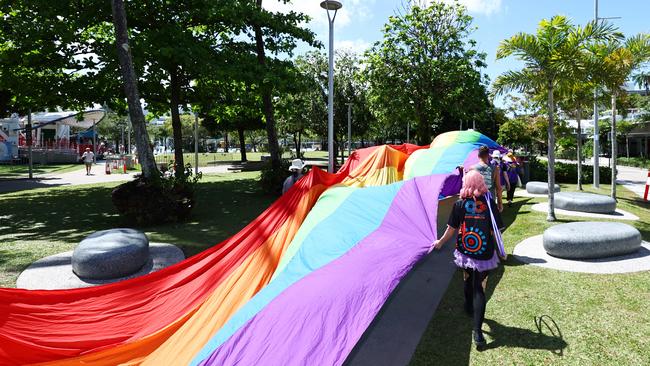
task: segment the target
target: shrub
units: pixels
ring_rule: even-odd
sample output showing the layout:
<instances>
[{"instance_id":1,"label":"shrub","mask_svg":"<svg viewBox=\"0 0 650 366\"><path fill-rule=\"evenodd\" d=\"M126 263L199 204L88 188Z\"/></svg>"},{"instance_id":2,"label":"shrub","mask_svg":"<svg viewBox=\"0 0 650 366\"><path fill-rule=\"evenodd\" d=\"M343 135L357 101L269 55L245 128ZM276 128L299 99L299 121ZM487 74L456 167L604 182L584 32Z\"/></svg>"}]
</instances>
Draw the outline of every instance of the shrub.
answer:
<instances>
[{"instance_id":1,"label":"shrub","mask_svg":"<svg viewBox=\"0 0 650 366\"><path fill-rule=\"evenodd\" d=\"M577 183L577 164L555 162L555 177L556 183L562 183L573 184ZM547 161L539 160L533 157L529 160L530 176L530 180L539 181L547 181L547 175L548 165ZM583 184L589 183L593 181L593 167L588 165L583 165L582 174L582 180ZM600 166L600 183L607 184L611 184L611 168Z\"/></svg>"},{"instance_id":2,"label":"shrub","mask_svg":"<svg viewBox=\"0 0 650 366\"><path fill-rule=\"evenodd\" d=\"M646 169L650 169L650 160L646 159L647 158L636 157L632 157L630 158L618 158L617 160L619 165L637 167Z\"/></svg>"},{"instance_id":3,"label":"shrub","mask_svg":"<svg viewBox=\"0 0 650 366\"><path fill-rule=\"evenodd\" d=\"M181 221L189 217L192 209L195 205L194 194L196 185L202 174L194 175L190 164L186 164L184 171L184 176L180 178L175 177L172 170L152 179L146 179L140 175L133 180L116 187L112 192L112 202L121 216L128 222L134 222L140 225L146 225Z\"/></svg>"},{"instance_id":4,"label":"shrub","mask_svg":"<svg viewBox=\"0 0 650 366\"><path fill-rule=\"evenodd\" d=\"M282 186L284 181L289 175L288 169L291 164L288 160L282 159L279 167L275 168L272 166L271 161L266 162L262 168L261 173L260 180L260 184L263 190L268 193L277 195L281 194L282 190Z\"/></svg>"}]
</instances>

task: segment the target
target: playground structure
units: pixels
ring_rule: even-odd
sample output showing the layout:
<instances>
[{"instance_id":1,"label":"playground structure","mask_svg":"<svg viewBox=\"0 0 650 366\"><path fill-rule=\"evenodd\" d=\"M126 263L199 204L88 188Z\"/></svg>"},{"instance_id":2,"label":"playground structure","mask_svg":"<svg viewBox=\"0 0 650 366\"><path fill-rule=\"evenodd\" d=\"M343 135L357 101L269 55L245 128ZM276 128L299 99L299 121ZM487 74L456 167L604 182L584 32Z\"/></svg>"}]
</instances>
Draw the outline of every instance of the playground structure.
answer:
<instances>
[{"instance_id":1,"label":"playground structure","mask_svg":"<svg viewBox=\"0 0 650 366\"><path fill-rule=\"evenodd\" d=\"M336 175L314 168L262 214L236 235L200 254L160 271L119 283L91 288L61 291L31 291L0 288L0 313L4 315L0 328L0 365L47 362L51 365L87 364L104 365L125 363L146 365L175 364L209 365L300 364L342 364L398 284L427 253L438 234L438 202L458 193L462 182L456 166L462 165L468 168L478 162L477 150L480 145L499 148L495 142L477 132L461 131L439 135L428 148L409 145L374 147L355 151Z\"/></svg>"},{"instance_id":2,"label":"playground structure","mask_svg":"<svg viewBox=\"0 0 650 366\"><path fill-rule=\"evenodd\" d=\"M81 112L72 111L33 113L31 130L32 142L32 158L34 162L39 164L60 163L75 163L87 147L94 151L96 155L103 153L102 149L99 145L97 139L96 125L101 122L105 114L103 110L92 109ZM15 115L10 118L0 120L0 161L14 163L25 163L28 158L27 146L28 120L26 116L20 117ZM71 128L77 129L78 133L72 133Z\"/></svg>"}]
</instances>

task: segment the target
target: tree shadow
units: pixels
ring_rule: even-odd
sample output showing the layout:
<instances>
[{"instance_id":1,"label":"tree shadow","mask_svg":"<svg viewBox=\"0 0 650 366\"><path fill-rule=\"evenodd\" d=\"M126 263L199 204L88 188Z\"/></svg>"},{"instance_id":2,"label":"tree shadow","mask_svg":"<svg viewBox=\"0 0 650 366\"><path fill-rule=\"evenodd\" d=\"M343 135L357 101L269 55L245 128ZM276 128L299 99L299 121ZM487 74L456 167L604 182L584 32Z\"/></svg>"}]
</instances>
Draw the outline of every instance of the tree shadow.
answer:
<instances>
[{"instance_id":1,"label":"tree shadow","mask_svg":"<svg viewBox=\"0 0 650 366\"><path fill-rule=\"evenodd\" d=\"M2 211L1 215L3 231L0 235L0 241L6 240L19 241L57 241L75 244L94 231L123 227L129 227L147 232L151 241L169 241L175 244L181 243L186 256L194 255L218 243L236 233L269 206L276 198L263 193L258 186L256 181L251 179L228 181L199 183L195 195L197 203L189 219L183 222L146 226L139 226L122 219L114 208L111 199L112 187L101 186L77 187L70 189L50 189L38 193L26 191L2 198Z\"/></svg>"}]
</instances>

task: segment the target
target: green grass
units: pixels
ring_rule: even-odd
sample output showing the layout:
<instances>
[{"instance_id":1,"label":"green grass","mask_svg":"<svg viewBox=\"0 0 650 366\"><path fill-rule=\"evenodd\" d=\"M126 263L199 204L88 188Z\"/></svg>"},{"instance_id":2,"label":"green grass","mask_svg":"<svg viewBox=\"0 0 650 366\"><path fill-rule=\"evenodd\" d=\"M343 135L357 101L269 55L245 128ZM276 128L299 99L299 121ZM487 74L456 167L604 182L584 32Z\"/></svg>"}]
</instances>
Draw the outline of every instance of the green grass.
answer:
<instances>
[{"instance_id":1,"label":"green grass","mask_svg":"<svg viewBox=\"0 0 650 366\"><path fill-rule=\"evenodd\" d=\"M414 366L437 365L650 365L650 310L650 272L613 275L601 275L564 272L521 264L511 257L505 265L494 271L488 281L488 301L485 326L488 348L480 353L471 346L471 320L462 311L462 277L460 272L456 273L424 335L411 362ZM528 237L540 234L552 224L545 221L546 214L531 210L532 205L545 199L517 198L512 208L504 210L504 220L509 225L503 236L509 254L517 244ZM628 222L638 228L646 241L650 241L650 204L641 202L634 194L622 187L619 190L619 207L640 217L640 221ZM558 223L594 219L558 216ZM609 194L609 186L603 186L599 191L587 187L590 192ZM563 190L576 190L575 185L563 185Z\"/></svg>"},{"instance_id":2,"label":"green grass","mask_svg":"<svg viewBox=\"0 0 650 366\"><path fill-rule=\"evenodd\" d=\"M199 153L199 167L209 166L224 162L235 162L240 161L241 157L240 153L236 152L230 152L226 153ZM327 159L327 151L311 151L304 153L305 159ZM261 161L261 157L269 153L253 152L247 152L247 160L252 161ZM160 154L155 156L155 160L160 163L163 162L168 162L174 159L174 154ZM195 162L195 157L194 153L184 153L184 163L190 163L193 167ZM284 152L283 158L289 159L292 155L288 152Z\"/></svg>"},{"instance_id":3,"label":"green grass","mask_svg":"<svg viewBox=\"0 0 650 366\"><path fill-rule=\"evenodd\" d=\"M33 174L38 175L52 173L63 173L78 170L83 168L83 164L53 164L45 165L35 164L33 167ZM0 165L0 179L5 178L23 178L28 177L28 167L25 163L24 165Z\"/></svg>"},{"instance_id":4,"label":"green grass","mask_svg":"<svg viewBox=\"0 0 650 366\"><path fill-rule=\"evenodd\" d=\"M121 221L110 200L110 191L120 183L108 183L99 185L48 188L0 195L0 287L13 287L20 272L32 262L46 256L73 249L77 243L87 235L94 231L129 225ZM236 233L264 210L276 198L262 193L256 180L258 173L231 173L204 176L196 191L197 204L188 222L136 228L146 232L151 241L172 243L181 247L187 256L196 254L218 243Z\"/></svg>"},{"instance_id":5,"label":"green grass","mask_svg":"<svg viewBox=\"0 0 650 366\"><path fill-rule=\"evenodd\" d=\"M412 360L412 365L650 365L650 311L646 310L650 302L650 272L615 275L595 275L563 272L520 264L511 258L490 276L488 290L489 299L484 329L490 343L485 351L479 353L471 345L471 320L462 313L462 286L460 273L456 274L433 318ZM57 187L0 195L0 286L13 287L18 274L34 260L73 248L84 236L94 231L123 226L110 201L110 191L117 183L89 186ZM231 173L205 176L197 189L198 204L188 223L142 227L152 241L168 242L179 245L189 257L231 236L260 214L276 198L261 193L256 181L257 173ZM504 236L509 253L524 238L539 234L552 225L545 221L545 214L531 210L532 205L545 199L517 198L514 207L505 211L504 220L508 226ZM645 240L650 240L650 204L641 202L631 193L621 186L619 207L637 215L642 219L631 223L641 231ZM559 223L581 219L559 216ZM604 185L598 193L607 194L610 188ZM575 186L563 185L564 190L574 190Z\"/></svg>"}]
</instances>

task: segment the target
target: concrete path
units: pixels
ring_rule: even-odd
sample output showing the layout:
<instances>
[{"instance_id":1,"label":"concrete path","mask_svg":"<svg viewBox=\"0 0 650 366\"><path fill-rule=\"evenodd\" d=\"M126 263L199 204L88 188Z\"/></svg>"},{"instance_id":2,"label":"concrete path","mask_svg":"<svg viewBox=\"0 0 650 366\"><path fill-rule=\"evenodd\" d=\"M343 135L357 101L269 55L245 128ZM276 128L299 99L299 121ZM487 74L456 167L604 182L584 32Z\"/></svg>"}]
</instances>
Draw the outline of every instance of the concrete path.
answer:
<instances>
[{"instance_id":1,"label":"concrete path","mask_svg":"<svg viewBox=\"0 0 650 366\"><path fill-rule=\"evenodd\" d=\"M602 274L626 273L650 271L650 243L643 242L641 248L636 252L631 254L606 258L594 259L571 260L558 258L548 255L543 247L543 235L537 235L520 242L515 248L512 255L518 260L524 263L536 266L563 271Z\"/></svg>"},{"instance_id":2,"label":"concrete path","mask_svg":"<svg viewBox=\"0 0 650 366\"><path fill-rule=\"evenodd\" d=\"M622 185L627 189L635 193L642 198L644 194L646 181L648 180L648 170L639 168L618 165L618 174L616 180L618 184ZM599 161L600 166L610 167L610 159L601 157ZM584 166L588 169L593 169L593 159L588 159ZM560 159L557 159L558 162L577 164L577 161Z\"/></svg>"},{"instance_id":3,"label":"concrete path","mask_svg":"<svg viewBox=\"0 0 650 366\"><path fill-rule=\"evenodd\" d=\"M23 178L19 179L0 180L0 193L4 193L48 187L93 184L112 182L119 182L131 180L140 171L133 171L126 174L105 174L105 163L102 161L94 165L91 171L91 175L86 175L84 168L70 172L46 174L36 177L31 180ZM206 174L228 173L230 165L223 164L206 167L200 167L199 171Z\"/></svg>"}]
</instances>

